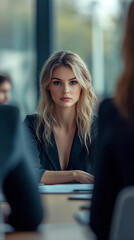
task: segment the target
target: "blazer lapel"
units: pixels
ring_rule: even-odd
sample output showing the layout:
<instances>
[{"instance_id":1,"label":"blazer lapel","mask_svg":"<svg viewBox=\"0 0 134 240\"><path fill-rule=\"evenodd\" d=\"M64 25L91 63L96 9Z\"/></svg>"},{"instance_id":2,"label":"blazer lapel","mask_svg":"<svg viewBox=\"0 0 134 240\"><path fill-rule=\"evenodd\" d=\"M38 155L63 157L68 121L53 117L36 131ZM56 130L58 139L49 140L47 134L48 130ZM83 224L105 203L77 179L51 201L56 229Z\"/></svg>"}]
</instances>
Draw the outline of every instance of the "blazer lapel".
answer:
<instances>
[{"instance_id":1,"label":"blazer lapel","mask_svg":"<svg viewBox=\"0 0 134 240\"><path fill-rule=\"evenodd\" d=\"M52 131L51 138L52 145L45 146L45 144L43 144L43 147L44 151L48 157L48 158L55 170L60 171L61 171L61 167L60 165L58 152L54 136L53 132ZM67 170L71 170L72 165L75 160L79 155L82 150L85 146L84 143L81 143L79 138L78 136L78 132L77 127L76 129L72 145L70 154L69 161L68 165Z\"/></svg>"},{"instance_id":2,"label":"blazer lapel","mask_svg":"<svg viewBox=\"0 0 134 240\"><path fill-rule=\"evenodd\" d=\"M61 166L60 165L58 152L55 140L53 133L51 135L51 139L52 145L49 144L48 146L45 146L45 144L43 144L43 148L48 157L49 160L53 166L55 170L59 171L61 170Z\"/></svg>"},{"instance_id":3,"label":"blazer lapel","mask_svg":"<svg viewBox=\"0 0 134 240\"><path fill-rule=\"evenodd\" d=\"M70 155L69 161L68 165L67 170L71 169L72 165L75 160L79 155L83 148L85 147L83 143L81 143L79 138L78 136L78 132L77 127L76 129L73 141L71 150Z\"/></svg>"}]
</instances>

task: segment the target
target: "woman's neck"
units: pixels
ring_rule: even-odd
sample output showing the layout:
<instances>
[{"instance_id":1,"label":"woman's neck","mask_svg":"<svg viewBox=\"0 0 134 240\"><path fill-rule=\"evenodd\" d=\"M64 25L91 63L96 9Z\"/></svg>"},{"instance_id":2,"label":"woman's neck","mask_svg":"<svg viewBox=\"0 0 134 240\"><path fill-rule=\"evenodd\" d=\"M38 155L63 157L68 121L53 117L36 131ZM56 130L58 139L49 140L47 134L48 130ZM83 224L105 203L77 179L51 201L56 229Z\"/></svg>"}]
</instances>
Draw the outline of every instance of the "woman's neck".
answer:
<instances>
[{"instance_id":1,"label":"woman's neck","mask_svg":"<svg viewBox=\"0 0 134 240\"><path fill-rule=\"evenodd\" d=\"M67 130L71 128L74 128L76 125L76 113L75 106L73 106L69 108L63 108L59 107L61 108L56 107L55 110L55 112L58 124L56 127L61 128L65 128L63 129Z\"/></svg>"}]
</instances>

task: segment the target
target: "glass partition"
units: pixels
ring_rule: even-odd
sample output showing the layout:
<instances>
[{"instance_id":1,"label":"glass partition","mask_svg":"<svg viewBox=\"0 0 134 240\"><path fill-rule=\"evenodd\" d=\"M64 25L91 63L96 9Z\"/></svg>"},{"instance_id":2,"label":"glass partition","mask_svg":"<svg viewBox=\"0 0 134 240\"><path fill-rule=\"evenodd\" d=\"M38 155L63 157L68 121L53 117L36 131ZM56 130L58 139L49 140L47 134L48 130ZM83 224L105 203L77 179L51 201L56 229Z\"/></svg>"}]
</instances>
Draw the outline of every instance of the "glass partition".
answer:
<instances>
[{"instance_id":1,"label":"glass partition","mask_svg":"<svg viewBox=\"0 0 134 240\"><path fill-rule=\"evenodd\" d=\"M6 73L11 77L13 84L11 98L11 102L19 106L22 114L22 119L26 114L30 113L35 110L36 104L36 63L35 40L35 0L1 0L0 7L0 31L1 35L0 46L0 73Z\"/></svg>"}]
</instances>

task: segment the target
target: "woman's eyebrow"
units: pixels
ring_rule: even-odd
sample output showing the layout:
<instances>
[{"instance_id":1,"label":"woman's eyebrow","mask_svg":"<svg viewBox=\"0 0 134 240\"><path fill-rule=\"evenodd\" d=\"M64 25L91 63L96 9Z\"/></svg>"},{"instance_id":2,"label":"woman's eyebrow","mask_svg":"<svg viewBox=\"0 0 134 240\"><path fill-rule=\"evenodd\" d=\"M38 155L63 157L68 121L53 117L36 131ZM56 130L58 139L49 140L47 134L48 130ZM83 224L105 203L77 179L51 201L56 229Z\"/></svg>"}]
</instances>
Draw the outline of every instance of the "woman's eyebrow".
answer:
<instances>
[{"instance_id":1,"label":"woman's eyebrow","mask_svg":"<svg viewBox=\"0 0 134 240\"><path fill-rule=\"evenodd\" d=\"M56 77L52 77L54 78L51 78L52 81L54 79L62 81L62 79Z\"/></svg>"},{"instance_id":2,"label":"woman's eyebrow","mask_svg":"<svg viewBox=\"0 0 134 240\"><path fill-rule=\"evenodd\" d=\"M55 80L54 79L58 80L63 81L62 79L56 77L52 77L54 78L51 78L51 80ZM68 81L73 80L75 80L77 78L75 77L68 79Z\"/></svg>"},{"instance_id":3,"label":"woman's eyebrow","mask_svg":"<svg viewBox=\"0 0 134 240\"><path fill-rule=\"evenodd\" d=\"M68 80L75 80L77 78L75 77L72 78Z\"/></svg>"}]
</instances>

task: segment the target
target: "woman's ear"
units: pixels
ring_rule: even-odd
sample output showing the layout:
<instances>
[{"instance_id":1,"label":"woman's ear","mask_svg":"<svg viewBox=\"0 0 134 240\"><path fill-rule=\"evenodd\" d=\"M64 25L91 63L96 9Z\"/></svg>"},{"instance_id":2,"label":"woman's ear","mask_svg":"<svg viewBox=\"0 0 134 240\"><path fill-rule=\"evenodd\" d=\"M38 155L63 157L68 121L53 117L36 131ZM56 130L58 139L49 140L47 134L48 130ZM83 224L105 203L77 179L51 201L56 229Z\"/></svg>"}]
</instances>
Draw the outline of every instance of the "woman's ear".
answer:
<instances>
[{"instance_id":1,"label":"woman's ear","mask_svg":"<svg viewBox=\"0 0 134 240\"><path fill-rule=\"evenodd\" d=\"M49 91L50 89L49 88L49 84L46 89Z\"/></svg>"}]
</instances>

